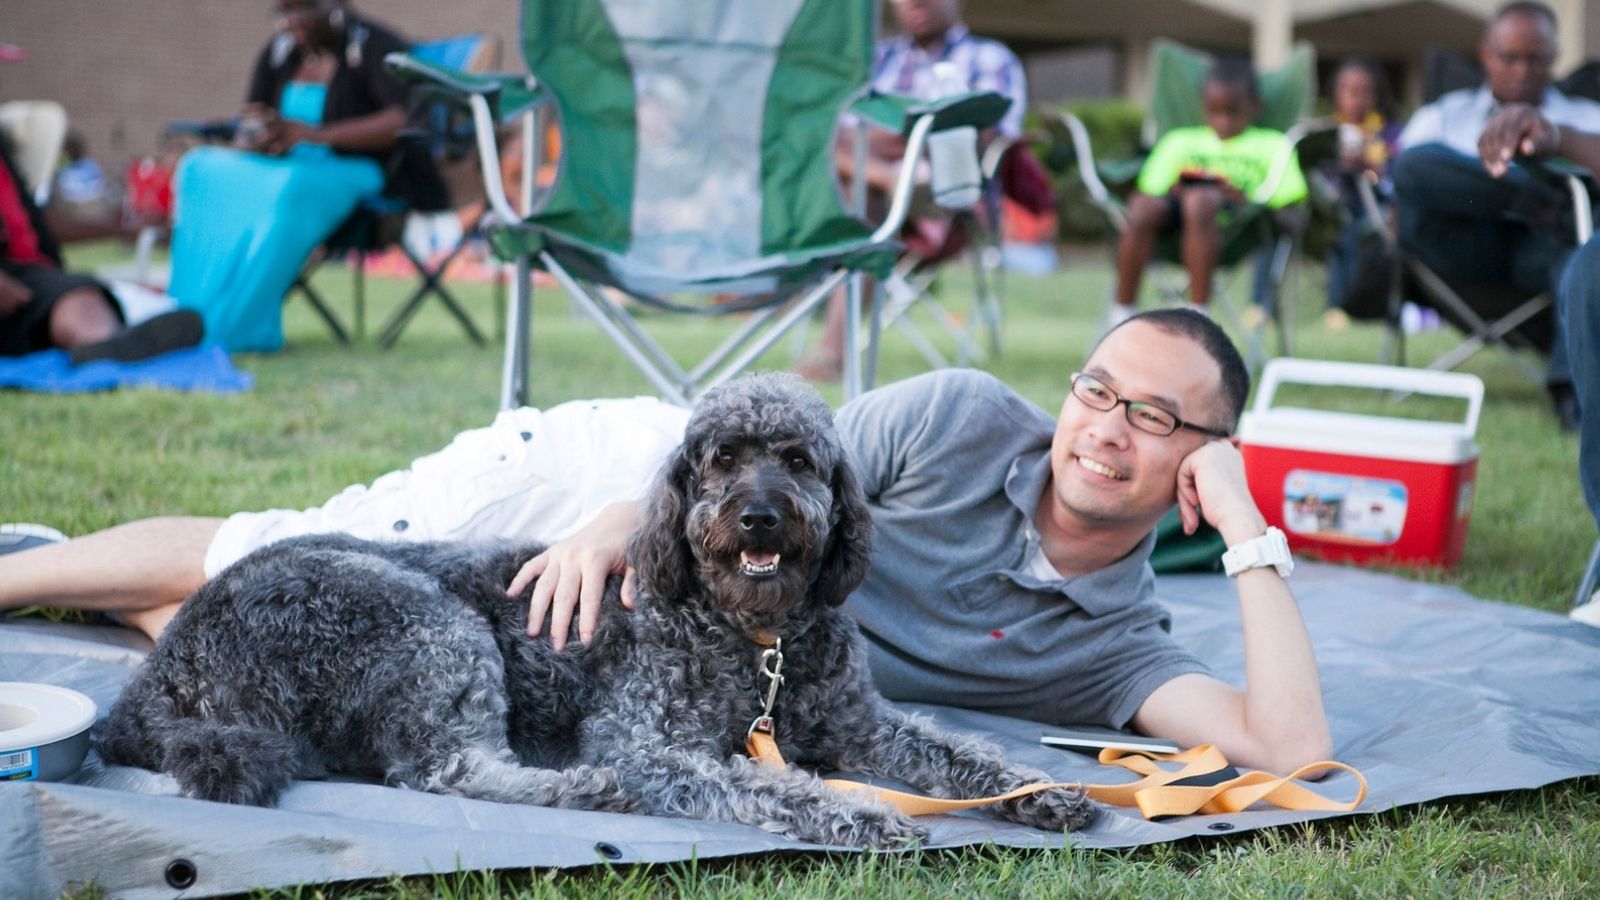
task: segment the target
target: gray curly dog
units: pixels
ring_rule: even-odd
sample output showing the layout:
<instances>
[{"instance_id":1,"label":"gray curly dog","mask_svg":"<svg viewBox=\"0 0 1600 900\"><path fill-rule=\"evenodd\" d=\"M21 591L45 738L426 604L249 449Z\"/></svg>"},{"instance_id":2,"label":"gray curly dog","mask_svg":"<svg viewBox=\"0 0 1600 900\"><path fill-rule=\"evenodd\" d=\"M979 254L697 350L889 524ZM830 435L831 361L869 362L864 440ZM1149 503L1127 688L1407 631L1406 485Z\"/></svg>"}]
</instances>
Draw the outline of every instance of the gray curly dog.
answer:
<instances>
[{"instance_id":1,"label":"gray curly dog","mask_svg":"<svg viewBox=\"0 0 1600 900\"><path fill-rule=\"evenodd\" d=\"M860 488L844 457L829 408L815 392L795 377L764 374L708 392L691 418L684 441L661 471L628 552L641 584L634 612L621 609L615 579L592 645L557 652L525 633L527 603L506 598L503 586L538 548L436 543L371 543L333 534L290 539L256 551L217 576L190 598L111 711L98 747L105 760L168 772L187 796L231 803L271 804L293 779L336 773L379 778L391 785L497 801L731 821L817 844L889 847L926 839L924 828L885 804L835 792L809 770L834 770L895 778L937 796L989 796L1049 778L1042 772L1007 764L997 746L947 732L890 706L872 687L864 639L840 606L870 565L871 522ZM772 635L781 639L784 681L770 715L790 770L765 769L743 755L746 734L767 696L760 658ZM1094 809L1076 789L1053 789L997 805L1005 818L1050 831L1083 826Z\"/></svg>"}]
</instances>

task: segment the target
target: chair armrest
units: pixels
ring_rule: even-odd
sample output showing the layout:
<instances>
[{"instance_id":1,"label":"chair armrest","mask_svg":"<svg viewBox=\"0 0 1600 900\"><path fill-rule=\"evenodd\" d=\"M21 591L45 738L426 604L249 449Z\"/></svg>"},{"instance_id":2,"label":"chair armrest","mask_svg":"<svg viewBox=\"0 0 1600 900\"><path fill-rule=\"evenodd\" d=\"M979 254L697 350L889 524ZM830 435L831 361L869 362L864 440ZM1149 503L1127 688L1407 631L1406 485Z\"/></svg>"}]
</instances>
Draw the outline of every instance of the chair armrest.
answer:
<instances>
[{"instance_id":1,"label":"chair armrest","mask_svg":"<svg viewBox=\"0 0 1600 900\"><path fill-rule=\"evenodd\" d=\"M1572 214L1575 243L1580 246L1588 241L1593 232L1593 214L1592 205L1595 192L1600 187L1593 172L1586 168L1563 158L1549 157L1538 159L1521 158L1517 161L1526 167L1534 177L1553 183L1569 193L1573 204Z\"/></svg>"},{"instance_id":2,"label":"chair armrest","mask_svg":"<svg viewBox=\"0 0 1600 900\"><path fill-rule=\"evenodd\" d=\"M239 117L224 119L182 119L168 121L165 131L167 135L197 137L205 141L220 142L229 142L235 137L241 122Z\"/></svg>"},{"instance_id":3,"label":"chair armrest","mask_svg":"<svg viewBox=\"0 0 1600 900\"><path fill-rule=\"evenodd\" d=\"M994 92L977 92L951 96L930 101L872 91L853 102L850 111L875 126L908 135L914 124L924 116L933 116L932 132L967 126L983 129L997 125L1010 107L1010 99Z\"/></svg>"},{"instance_id":4,"label":"chair armrest","mask_svg":"<svg viewBox=\"0 0 1600 900\"><path fill-rule=\"evenodd\" d=\"M1119 232L1125 229L1127 221L1124 204L1108 189L1101 177L1100 166L1095 156L1087 128L1079 117L1065 110L1054 113L1056 120L1066 131L1076 158L1079 177L1093 203L1102 210ZM1138 166L1134 164L1130 179L1137 177Z\"/></svg>"},{"instance_id":5,"label":"chair armrest","mask_svg":"<svg viewBox=\"0 0 1600 900\"><path fill-rule=\"evenodd\" d=\"M1322 136L1329 130L1336 130L1337 126L1331 119L1315 119L1298 123L1285 132L1286 140L1274 156L1266 178L1248 198L1250 202L1264 207L1269 206L1272 198L1277 192L1292 166L1298 162L1302 143Z\"/></svg>"},{"instance_id":6,"label":"chair armrest","mask_svg":"<svg viewBox=\"0 0 1600 900\"><path fill-rule=\"evenodd\" d=\"M465 99L471 96L481 96L487 101L498 119L502 121L511 119L548 98L532 77L524 74L506 73L475 74L463 72L434 64L405 53L396 52L385 56L385 65L396 78L408 84L420 85Z\"/></svg>"}]
</instances>

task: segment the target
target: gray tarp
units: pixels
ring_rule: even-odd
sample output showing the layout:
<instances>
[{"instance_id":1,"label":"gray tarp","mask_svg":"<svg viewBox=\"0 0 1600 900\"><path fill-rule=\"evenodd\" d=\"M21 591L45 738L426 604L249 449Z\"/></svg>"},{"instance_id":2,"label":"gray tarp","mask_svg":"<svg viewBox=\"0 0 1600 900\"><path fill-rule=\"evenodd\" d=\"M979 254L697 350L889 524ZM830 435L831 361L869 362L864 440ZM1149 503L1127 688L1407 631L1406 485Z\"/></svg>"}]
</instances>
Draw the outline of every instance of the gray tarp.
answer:
<instances>
[{"instance_id":1,"label":"gray tarp","mask_svg":"<svg viewBox=\"0 0 1600 900\"><path fill-rule=\"evenodd\" d=\"M139 770L101 767L92 757L73 784L0 783L0 897L46 896L91 880L116 896L172 895L163 874L174 859L190 860L198 875L192 894L386 875L504 867L585 865L607 856L624 862L677 860L808 848L746 826L522 807L414 793L361 783L307 782L287 791L279 809L236 808L178 798L169 779ZM1475 599L1458 590L1326 565L1304 565L1292 579L1319 657L1338 758L1363 770L1372 788L1361 813L1447 796L1533 787L1600 771L1600 631L1548 613ZM141 655L141 644L127 630L13 620L0 625L0 680L42 681L73 687L93 697L104 712ZM1237 605L1230 583L1220 576L1164 577L1159 588L1175 614L1175 633L1226 679L1239 682L1243 671ZM1328 815L1266 810L1150 823L1116 809L1072 840L1081 847L1124 847L1217 833L1223 821L1229 833ZM1037 746L1037 724L943 708L926 709L949 726L987 733L1017 758L1064 778L1106 783L1133 777L1126 772L1101 768L1088 757ZM1062 838L969 813L930 820L935 845L982 843L1058 847ZM1354 795L1351 777L1338 774L1318 789L1341 800Z\"/></svg>"}]
</instances>

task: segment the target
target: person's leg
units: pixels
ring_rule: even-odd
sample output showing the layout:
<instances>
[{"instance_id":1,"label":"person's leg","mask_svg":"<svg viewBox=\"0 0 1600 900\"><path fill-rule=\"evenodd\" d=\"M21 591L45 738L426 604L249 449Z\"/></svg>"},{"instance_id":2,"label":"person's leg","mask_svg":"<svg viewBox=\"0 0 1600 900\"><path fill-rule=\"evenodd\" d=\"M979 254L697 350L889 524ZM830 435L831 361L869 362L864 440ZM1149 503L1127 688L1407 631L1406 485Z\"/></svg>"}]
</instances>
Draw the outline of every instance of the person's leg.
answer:
<instances>
[{"instance_id":1,"label":"person's leg","mask_svg":"<svg viewBox=\"0 0 1600 900\"><path fill-rule=\"evenodd\" d=\"M112 300L98 287L84 286L67 291L58 298L51 312L49 323L49 331L52 345L69 350L85 345L107 340L122 330L122 320L115 310Z\"/></svg>"},{"instance_id":2,"label":"person's leg","mask_svg":"<svg viewBox=\"0 0 1600 900\"><path fill-rule=\"evenodd\" d=\"M0 556L0 610L36 605L115 612L155 636L185 598L203 583L205 553L223 520L212 518L168 517L135 521L68 541ZM145 625L159 623L153 632Z\"/></svg>"},{"instance_id":3,"label":"person's leg","mask_svg":"<svg viewBox=\"0 0 1600 900\"><path fill-rule=\"evenodd\" d=\"M1222 252L1222 235L1219 219L1225 201L1221 191L1214 187L1197 185L1185 189L1181 195L1182 217L1182 230L1180 254L1189 278L1189 301L1198 306L1208 306L1211 293L1214 273Z\"/></svg>"},{"instance_id":4,"label":"person's leg","mask_svg":"<svg viewBox=\"0 0 1600 900\"><path fill-rule=\"evenodd\" d=\"M1579 405L1579 476L1588 505L1598 527L1600 527L1600 239L1593 239L1574 253L1568 263L1557 292L1558 309L1573 388Z\"/></svg>"},{"instance_id":5,"label":"person's leg","mask_svg":"<svg viewBox=\"0 0 1600 900\"><path fill-rule=\"evenodd\" d=\"M1396 193L1400 243L1440 276L1452 281L1506 284L1511 279L1509 224L1502 215L1516 193L1513 184L1490 177L1479 162L1440 145L1424 145L1405 150L1389 168Z\"/></svg>"},{"instance_id":6,"label":"person's leg","mask_svg":"<svg viewBox=\"0 0 1600 900\"><path fill-rule=\"evenodd\" d=\"M1117 305L1132 307L1136 302L1144 271L1153 257L1160 234L1176 219L1171 201L1166 197L1156 197L1136 192L1130 200L1127 209L1128 223L1118 241L1115 298Z\"/></svg>"}]
</instances>

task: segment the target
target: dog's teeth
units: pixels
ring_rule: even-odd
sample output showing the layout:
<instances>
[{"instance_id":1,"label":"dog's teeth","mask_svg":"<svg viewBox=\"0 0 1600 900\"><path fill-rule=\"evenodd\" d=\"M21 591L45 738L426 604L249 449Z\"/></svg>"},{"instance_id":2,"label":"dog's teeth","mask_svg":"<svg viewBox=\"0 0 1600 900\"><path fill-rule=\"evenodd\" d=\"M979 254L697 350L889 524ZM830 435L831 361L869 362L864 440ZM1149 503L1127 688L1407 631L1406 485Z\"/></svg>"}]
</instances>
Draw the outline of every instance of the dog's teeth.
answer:
<instances>
[{"instance_id":1,"label":"dog's teeth","mask_svg":"<svg viewBox=\"0 0 1600 900\"><path fill-rule=\"evenodd\" d=\"M776 573L782 554L758 552L754 555L763 561L752 560L752 554L748 551L741 551L740 558L742 572L748 575L766 575Z\"/></svg>"}]
</instances>

